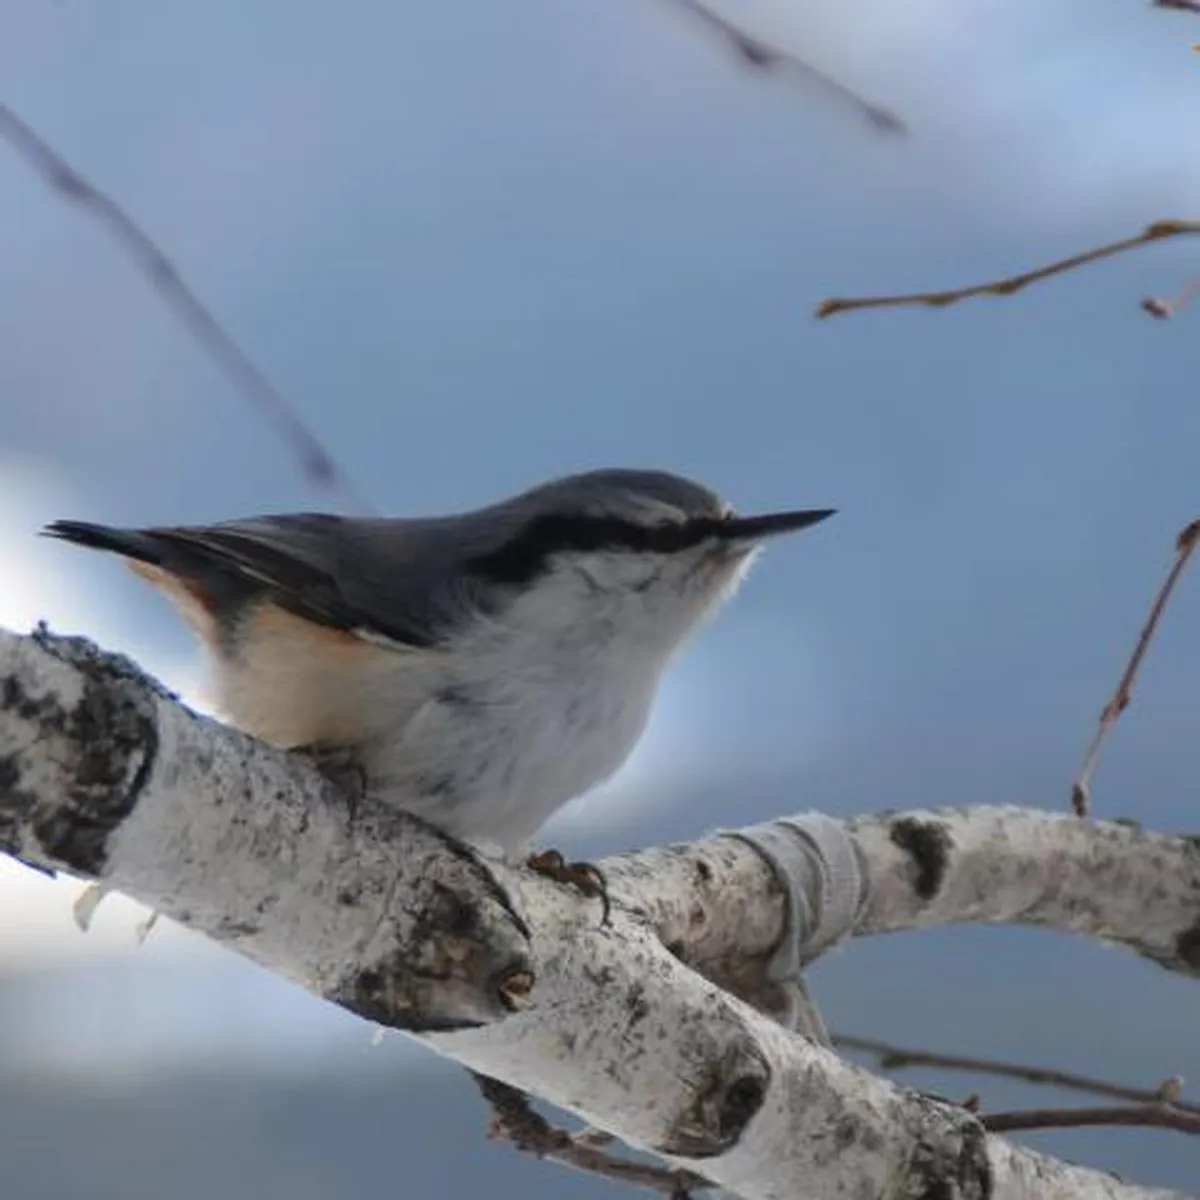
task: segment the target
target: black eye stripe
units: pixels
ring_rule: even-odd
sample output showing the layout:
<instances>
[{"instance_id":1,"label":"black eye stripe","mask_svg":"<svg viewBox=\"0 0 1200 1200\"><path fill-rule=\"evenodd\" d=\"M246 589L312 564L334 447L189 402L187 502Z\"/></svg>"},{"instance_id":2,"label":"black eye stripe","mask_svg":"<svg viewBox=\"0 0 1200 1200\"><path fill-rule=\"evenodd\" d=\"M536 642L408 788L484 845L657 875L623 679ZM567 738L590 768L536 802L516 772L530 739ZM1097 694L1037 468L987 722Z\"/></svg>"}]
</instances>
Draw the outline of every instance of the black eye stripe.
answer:
<instances>
[{"instance_id":1,"label":"black eye stripe","mask_svg":"<svg viewBox=\"0 0 1200 1200\"><path fill-rule=\"evenodd\" d=\"M666 554L680 551L696 545L717 533L721 524L720 519L713 517L694 518L685 522L669 522L646 526L615 517L555 514L536 517L498 549L470 560L468 570L475 575L497 583L523 584L542 573L553 555L567 551L583 552L608 550Z\"/></svg>"}]
</instances>

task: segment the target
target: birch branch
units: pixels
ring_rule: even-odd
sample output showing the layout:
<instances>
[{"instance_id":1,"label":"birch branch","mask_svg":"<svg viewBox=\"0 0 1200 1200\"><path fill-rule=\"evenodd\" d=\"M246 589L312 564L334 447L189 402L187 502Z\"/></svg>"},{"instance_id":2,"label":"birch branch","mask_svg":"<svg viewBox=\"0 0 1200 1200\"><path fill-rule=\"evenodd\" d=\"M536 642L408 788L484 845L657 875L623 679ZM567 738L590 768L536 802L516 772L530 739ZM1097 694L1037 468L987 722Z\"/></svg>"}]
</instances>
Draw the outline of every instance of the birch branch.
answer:
<instances>
[{"instance_id":1,"label":"birch branch","mask_svg":"<svg viewBox=\"0 0 1200 1200\"><path fill-rule=\"evenodd\" d=\"M1200 837L1152 833L1129 821L1095 822L1056 812L1005 806L869 814L845 822L865 865L868 897L851 935L862 936L961 923L1012 923L1092 936L1186 975L1200 975ZM612 896L644 913L666 943L688 963L736 991L756 987L755 968L776 947L785 931L784 892L768 867L750 847L733 838L716 836L686 845L652 849L604 862Z\"/></svg>"},{"instance_id":2,"label":"birch branch","mask_svg":"<svg viewBox=\"0 0 1200 1200\"><path fill-rule=\"evenodd\" d=\"M353 1012L413 1034L467 1066L569 1109L587 1122L751 1200L846 1195L1128 1200L1172 1195L1049 1158L999 1140L967 1109L903 1090L780 1026L687 967L664 943L662 932L698 962L732 959L733 932L716 907L754 916L755 936L779 934L782 888L753 848L728 837L604 864L621 873L611 924L601 924L597 904L534 874L488 863L416 820L363 799L353 805L303 763L188 711L124 660L43 631L24 638L0 631L0 849L35 866L68 872L124 892ZM994 864L977 889L967 887L965 866L1002 857L988 833L1023 831L1021 810L987 810L978 829L968 813L868 820L848 827L862 846L876 892L864 910L862 932L954 919L956 900L968 919L988 919L979 897L998 875ZM699 860L741 865L758 895L724 895L715 907ZM654 862L673 862L682 891L672 900L659 880L649 897L630 896L631 884ZM1040 903L1018 871L1002 888L1008 902ZM1147 836L1114 825L1099 844L1125 836L1135 855ZM1143 937L1132 916L1116 904L1124 935ZM1120 882L1139 887L1136 861ZM678 918L698 914L695 937Z\"/></svg>"}]
</instances>

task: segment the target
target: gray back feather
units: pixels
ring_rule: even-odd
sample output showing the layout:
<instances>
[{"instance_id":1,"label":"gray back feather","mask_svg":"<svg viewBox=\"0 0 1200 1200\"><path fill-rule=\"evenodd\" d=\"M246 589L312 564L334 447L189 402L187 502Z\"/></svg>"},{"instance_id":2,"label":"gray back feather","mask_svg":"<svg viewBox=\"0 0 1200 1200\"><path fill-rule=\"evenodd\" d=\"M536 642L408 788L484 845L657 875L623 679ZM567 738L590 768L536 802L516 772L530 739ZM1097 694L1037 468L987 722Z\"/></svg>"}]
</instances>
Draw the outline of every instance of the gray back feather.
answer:
<instances>
[{"instance_id":1,"label":"gray back feather","mask_svg":"<svg viewBox=\"0 0 1200 1200\"><path fill-rule=\"evenodd\" d=\"M223 614L235 621L241 603L266 594L289 611L338 628L371 630L400 643L421 647L435 646L478 612L496 612L561 549L618 545L650 526L682 526L686 521L714 521L725 511L720 497L695 482L661 472L612 469L555 480L491 506L459 515L413 519L358 519L316 514L266 516L199 527L159 528L143 532L186 558L218 600Z\"/></svg>"}]
</instances>

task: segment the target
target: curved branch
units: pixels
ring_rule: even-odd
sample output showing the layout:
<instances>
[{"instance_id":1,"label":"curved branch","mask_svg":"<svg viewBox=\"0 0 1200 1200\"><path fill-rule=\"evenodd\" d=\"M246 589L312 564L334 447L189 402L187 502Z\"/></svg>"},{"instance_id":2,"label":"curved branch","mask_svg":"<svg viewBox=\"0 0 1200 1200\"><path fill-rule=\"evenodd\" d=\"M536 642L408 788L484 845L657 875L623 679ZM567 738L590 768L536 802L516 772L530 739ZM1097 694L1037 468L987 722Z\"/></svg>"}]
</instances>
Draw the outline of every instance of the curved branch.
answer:
<instances>
[{"instance_id":1,"label":"curved branch","mask_svg":"<svg viewBox=\"0 0 1200 1200\"><path fill-rule=\"evenodd\" d=\"M1152 833L1129 821L1094 822L1040 810L999 807L943 810L855 819L849 823L871 866L873 893L858 932L881 933L965 922L1014 923L1084 934L1121 946L1172 971L1195 976L1200 966L1200 839Z\"/></svg>"},{"instance_id":2,"label":"curved branch","mask_svg":"<svg viewBox=\"0 0 1200 1200\"><path fill-rule=\"evenodd\" d=\"M846 821L862 860L870 893L851 935L862 936L959 923L1025 924L1090 936L1121 946L1168 969L1194 976L1200 969L1200 838L1151 833L1128 821L1092 822L1064 813L1005 806L883 813ZM712 837L691 844L648 850L602 863L613 894L644 912L665 941L693 965L742 995L785 932L784 890L760 856L736 838Z\"/></svg>"}]
</instances>

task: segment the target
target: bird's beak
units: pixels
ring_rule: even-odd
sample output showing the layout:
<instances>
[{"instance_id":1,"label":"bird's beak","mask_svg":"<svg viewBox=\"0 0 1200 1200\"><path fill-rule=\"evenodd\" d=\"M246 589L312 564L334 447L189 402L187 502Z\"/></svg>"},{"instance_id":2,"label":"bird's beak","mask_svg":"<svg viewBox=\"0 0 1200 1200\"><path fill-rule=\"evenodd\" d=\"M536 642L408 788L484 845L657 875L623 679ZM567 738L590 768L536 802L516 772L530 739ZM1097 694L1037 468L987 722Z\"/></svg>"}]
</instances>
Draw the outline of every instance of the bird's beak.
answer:
<instances>
[{"instance_id":1,"label":"bird's beak","mask_svg":"<svg viewBox=\"0 0 1200 1200\"><path fill-rule=\"evenodd\" d=\"M719 524L718 537L723 541L738 543L755 543L777 535L803 530L823 521L836 513L835 509L789 511L751 516L731 516Z\"/></svg>"}]
</instances>

